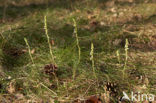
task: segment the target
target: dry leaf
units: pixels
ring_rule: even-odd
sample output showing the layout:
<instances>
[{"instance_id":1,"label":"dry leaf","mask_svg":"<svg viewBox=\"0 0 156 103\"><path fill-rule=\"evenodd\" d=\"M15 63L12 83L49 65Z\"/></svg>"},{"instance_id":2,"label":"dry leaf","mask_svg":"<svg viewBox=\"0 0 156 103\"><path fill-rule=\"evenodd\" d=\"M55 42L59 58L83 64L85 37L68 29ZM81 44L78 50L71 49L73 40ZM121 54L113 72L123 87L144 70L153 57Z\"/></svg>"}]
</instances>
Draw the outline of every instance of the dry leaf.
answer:
<instances>
[{"instance_id":1,"label":"dry leaf","mask_svg":"<svg viewBox=\"0 0 156 103\"><path fill-rule=\"evenodd\" d=\"M96 18L96 15L88 15L88 19L90 19L88 20Z\"/></svg>"},{"instance_id":2,"label":"dry leaf","mask_svg":"<svg viewBox=\"0 0 156 103\"><path fill-rule=\"evenodd\" d=\"M54 40L51 40L51 45L54 45L55 44Z\"/></svg>"},{"instance_id":3,"label":"dry leaf","mask_svg":"<svg viewBox=\"0 0 156 103\"><path fill-rule=\"evenodd\" d=\"M78 9L75 11L78 13L82 12Z\"/></svg>"},{"instance_id":4,"label":"dry leaf","mask_svg":"<svg viewBox=\"0 0 156 103\"><path fill-rule=\"evenodd\" d=\"M25 49L23 49L22 52L25 53L28 51Z\"/></svg>"},{"instance_id":5,"label":"dry leaf","mask_svg":"<svg viewBox=\"0 0 156 103\"><path fill-rule=\"evenodd\" d=\"M35 49L32 49L31 52L31 54L34 54L35 53Z\"/></svg>"},{"instance_id":6,"label":"dry leaf","mask_svg":"<svg viewBox=\"0 0 156 103\"><path fill-rule=\"evenodd\" d=\"M86 103L102 103L102 101L99 97L95 96L92 96L86 100Z\"/></svg>"},{"instance_id":7,"label":"dry leaf","mask_svg":"<svg viewBox=\"0 0 156 103\"><path fill-rule=\"evenodd\" d=\"M105 25L105 22L100 22L100 25L103 26Z\"/></svg>"},{"instance_id":8,"label":"dry leaf","mask_svg":"<svg viewBox=\"0 0 156 103\"><path fill-rule=\"evenodd\" d=\"M88 19L91 19L91 15L88 15Z\"/></svg>"},{"instance_id":9,"label":"dry leaf","mask_svg":"<svg viewBox=\"0 0 156 103\"><path fill-rule=\"evenodd\" d=\"M24 97L24 95L20 93L16 93L18 94L15 94L15 97L18 99L23 99Z\"/></svg>"},{"instance_id":10,"label":"dry leaf","mask_svg":"<svg viewBox=\"0 0 156 103\"><path fill-rule=\"evenodd\" d=\"M109 7L113 7L115 5L115 1L114 0L112 1L113 0L106 2L106 6Z\"/></svg>"},{"instance_id":11,"label":"dry leaf","mask_svg":"<svg viewBox=\"0 0 156 103\"><path fill-rule=\"evenodd\" d=\"M50 98L50 103L55 103L54 100L55 99Z\"/></svg>"},{"instance_id":12,"label":"dry leaf","mask_svg":"<svg viewBox=\"0 0 156 103\"><path fill-rule=\"evenodd\" d=\"M115 46L119 46L117 45L121 44L122 40L120 39L115 39L113 42L114 47Z\"/></svg>"}]
</instances>

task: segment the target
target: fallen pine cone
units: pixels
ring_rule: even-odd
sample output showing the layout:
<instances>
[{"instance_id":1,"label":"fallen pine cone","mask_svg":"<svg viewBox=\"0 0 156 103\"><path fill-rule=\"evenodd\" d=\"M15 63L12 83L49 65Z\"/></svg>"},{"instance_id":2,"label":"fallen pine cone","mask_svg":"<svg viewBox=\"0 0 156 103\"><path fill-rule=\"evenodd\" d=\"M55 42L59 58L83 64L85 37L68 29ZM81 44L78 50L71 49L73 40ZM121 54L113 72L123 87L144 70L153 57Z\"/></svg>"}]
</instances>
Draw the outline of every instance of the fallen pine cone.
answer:
<instances>
[{"instance_id":1,"label":"fallen pine cone","mask_svg":"<svg viewBox=\"0 0 156 103\"><path fill-rule=\"evenodd\" d=\"M44 70L45 74L46 74L50 75L55 73L57 70L58 69L56 65L52 64L48 64L44 66Z\"/></svg>"}]
</instances>

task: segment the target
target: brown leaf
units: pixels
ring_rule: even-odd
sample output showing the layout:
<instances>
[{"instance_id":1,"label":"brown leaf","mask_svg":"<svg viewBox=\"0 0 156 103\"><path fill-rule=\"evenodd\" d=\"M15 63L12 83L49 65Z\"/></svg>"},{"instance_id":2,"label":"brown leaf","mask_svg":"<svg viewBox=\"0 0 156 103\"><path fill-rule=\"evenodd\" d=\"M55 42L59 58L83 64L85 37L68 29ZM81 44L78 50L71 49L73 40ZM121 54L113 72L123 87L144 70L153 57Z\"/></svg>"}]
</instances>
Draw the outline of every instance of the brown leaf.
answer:
<instances>
[{"instance_id":1,"label":"brown leaf","mask_svg":"<svg viewBox=\"0 0 156 103\"><path fill-rule=\"evenodd\" d=\"M115 1L113 0L109 0L108 3L107 1L105 5L108 7L113 7L115 5Z\"/></svg>"},{"instance_id":2,"label":"brown leaf","mask_svg":"<svg viewBox=\"0 0 156 103\"><path fill-rule=\"evenodd\" d=\"M51 40L51 45L54 45L55 44L54 40Z\"/></svg>"},{"instance_id":3,"label":"brown leaf","mask_svg":"<svg viewBox=\"0 0 156 103\"><path fill-rule=\"evenodd\" d=\"M96 15L88 15L88 17L86 18L90 19L88 20L96 18Z\"/></svg>"},{"instance_id":4,"label":"brown leaf","mask_svg":"<svg viewBox=\"0 0 156 103\"><path fill-rule=\"evenodd\" d=\"M28 51L25 49L23 49L22 52L25 53Z\"/></svg>"},{"instance_id":5,"label":"brown leaf","mask_svg":"<svg viewBox=\"0 0 156 103\"><path fill-rule=\"evenodd\" d=\"M86 103L102 103L102 101L99 97L95 96L92 96L86 100Z\"/></svg>"},{"instance_id":6,"label":"brown leaf","mask_svg":"<svg viewBox=\"0 0 156 103\"><path fill-rule=\"evenodd\" d=\"M35 53L35 49L32 49L31 52L31 54L34 54Z\"/></svg>"},{"instance_id":7,"label":"brown leaf","mask_svg":"<svg viewBox=\"0 0 156 103\"><path fill-rule=\"evenodd\" d=\"M78 13L82 12L78 9L75 11Z\"/></svg>"}]
</instances>

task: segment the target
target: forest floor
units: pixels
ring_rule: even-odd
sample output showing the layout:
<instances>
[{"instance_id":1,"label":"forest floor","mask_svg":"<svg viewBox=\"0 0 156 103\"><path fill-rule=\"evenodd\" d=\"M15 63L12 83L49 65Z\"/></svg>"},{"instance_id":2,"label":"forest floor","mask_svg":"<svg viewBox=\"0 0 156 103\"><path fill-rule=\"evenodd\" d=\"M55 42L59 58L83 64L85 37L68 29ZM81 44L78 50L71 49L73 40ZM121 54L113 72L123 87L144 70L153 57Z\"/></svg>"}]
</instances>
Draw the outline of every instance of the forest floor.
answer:
<instances>
[{"instance_id":1,"label":"forest floor","mask_svg":"<svg viewBox=\"0 0 156 103\"><path fill-rule=\"evenodd\" d=\"M98 0L97 1L83 0L84 1L77 0L73 1L67 0L60 1L58 0L48 3L40 3L36 4L31 2L11 3L8 6L0 5L0 83L0 103L79 103L95 95L96 96L106 103L118 103L123 96L123 91L129 95L133 92L137 95L146 94L151 94L156 95L156 3L149 0L145 2L134 2L131 0L108 1L106 2ZM138 101L131 101L131 103L149 103L144 100L140 102L138 97ZM156 103L156 100L151 103Z\"/></svg>"}]
</instances>

